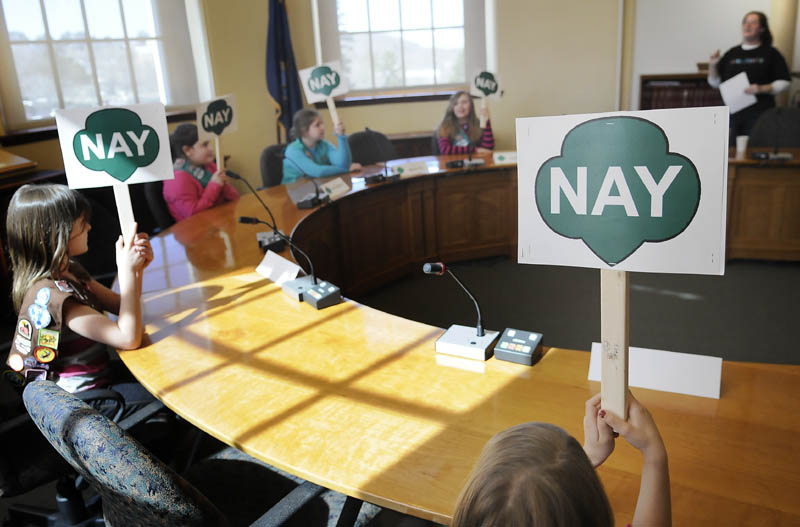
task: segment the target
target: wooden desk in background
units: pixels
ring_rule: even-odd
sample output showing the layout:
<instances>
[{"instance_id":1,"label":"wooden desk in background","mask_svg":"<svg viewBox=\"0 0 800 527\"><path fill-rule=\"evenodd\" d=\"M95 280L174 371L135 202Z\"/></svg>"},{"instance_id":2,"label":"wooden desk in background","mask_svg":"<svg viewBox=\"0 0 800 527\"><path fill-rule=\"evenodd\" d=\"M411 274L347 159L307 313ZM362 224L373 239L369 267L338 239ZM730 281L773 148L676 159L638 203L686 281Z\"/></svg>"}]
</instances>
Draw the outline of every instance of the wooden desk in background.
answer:
<instances>
[{"instance_id":1,"label":"wooden desk in background","mask_svg":"<svg viewBox=\"0 0 800 527\"><path fill-rule=\"evenodd\" d=\"M238 224L238 216L265 216L257 201L247 194L238 201L204 212L176 225L152 241L156 259L145 272L144 308L147 336L143 348L119 354L136 377L172 409L215 437L273 465L324 486L390 508L447 524L455 499L482 447L494 433L520 422L535 420L557 423L581 440L584 401L599 390L599 384L587 381L589 353L549 347L541 362L531 368L492 359L482 362L435 356L434 341L444 330L387 314L351 301L320 311L295 301L252 270L263 257L254 238L259 226ZM787 525L800 523L800 451L797 447L800 367L724 362L720 401L644 390L634 391L656 418L669 451L675 525ZM489 203L476 188L480 179L512 177L514 169L488 166L476 170L443 172L365 188L354 179L352 192L329 205L313 211L297 211L282 186L260 192L285 232L294 230L297 241L316 258L333 248L343 262L361 261L359 268L338 267L339 277L356 289L381 282L402 267L402 259L435 258L443 254L470 257L468 240L481 239L484 224L472 221L472 215L503 215L516 201ZM620 526L631 520L638 492L641 457L622 440L609 460L599 470ZM455 223L462 216L464 245L449 245L438 222ZM380 274L377 254L399 254L386 274ZM479 207L448 205L461 193L472 193ZM394 223L405 225L423 238L405 237ZM491 245L476 244L476 254L483 255ZM510 248L499 241L493 248L502 254ZM333 280L321 264L319 275ZM355 277L362 268L371 279Z\"/></svg>"},{"instance_id":2,"label":"wooden desk in background","mask_svg":"<svg viewBox=\"0 0 800 527\"><path fill-rule=\"evenodd\" d=\"M727 258L763 259L768 260L800 260L800 148L781 148L782 152L793 153L793 159L788 161L743 159L729 159L728 187ZM769 149L760 148L749 150L748 155L755 151L769 151Z\"/></svg>"}]
</instances>

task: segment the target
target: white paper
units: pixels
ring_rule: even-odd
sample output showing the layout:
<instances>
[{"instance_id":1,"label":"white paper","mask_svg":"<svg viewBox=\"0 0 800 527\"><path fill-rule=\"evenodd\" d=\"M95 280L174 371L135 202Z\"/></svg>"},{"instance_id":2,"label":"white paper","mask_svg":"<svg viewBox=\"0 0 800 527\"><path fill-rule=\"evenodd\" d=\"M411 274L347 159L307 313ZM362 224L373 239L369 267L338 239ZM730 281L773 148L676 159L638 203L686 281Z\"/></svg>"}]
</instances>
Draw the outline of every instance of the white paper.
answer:
<instances>
[{"instance_id":1,"label":"white paper","mask_svg":"<svg viewBox=\"0 0 800 527\"><path fill-rule=\"evenodd\" d=\"M517 164L517 151L497 151L493 153L493 163L496 165Z\"/></svg>"},{"instance_id":2,"label":"white paper","mask_svg":"<svg viewBox=\"0 0 800 527\"><path fill-rule=\"evenodd\" d=\"M346 184L344 180L340 178L335 179L320 185L321 189L332 199L336 199L338 197L346 194L350 191L350 187Z\"/></svg>"},{"instance_id":3,"label":"white paper","mask_svg":"<svg viewBox=\"0 0 800 527\"><path fill-rule=\"evenodd\" d=\"M235 98L234 94L227 94L199 104L195 107L196 115L196 123L198 131L198 140L201 141L211 140L215 137L236 131L238 128L238 115Z\"/></svg>"},{"instance_id":4,"label":"white paper","mask_svg":"<svg viewBox=\"0 0 800 527\"><path fill-rule=\"evenodd\" d=\"M744 90L751 84L745 71L735 76L721 83L719 86L720 93L723 100L730 109L731 114L735 113L743 109L756 103L757 99L755 95L745 93Z\"/></svg>"},{"instance_id":5,"label":"white paper","mask_svg":"<svg viewBox=\"0 0 800 527\"><path fill-rule=\"evenodd\" d=\"M529 118L516 119L518 165L518 261L522 263L587 267L628 271L704 274L724 274L728 154L728 107L713 107L658 110ZM561 212L580 216L585 224L597 230L591 233L584 227L579 237L566 237L549 226L537 204L536 183L541 168L552 184L553 170L546 174L545 165L561 158L567 136L586 123L599 122L619 118L626 118L647 124L648 130L655 126L664 143L664 155L677 157L691 162L701 190L693 215L681 230L666 238L652 238L642 235L640 245L633 244L630 228L625 240L618 234L628 226L626 222L600 223L594 213L600 193L584 196L586 210L581 213L568 205ZM586 239L603 234L608 245L624 249L616 260L601 257ZM596 156L618 148L620 142L608 148L599 141L571 145L574 151L584 149ZM609 156L605 163L587 171L587 178L609 179L608 169L622 162ZM634 170L635 162L620 168L625 180L644 188L640 175ZM652 204L649 193L648 199L637 204L638 217L653 219ZM686 203L684 197L674 198L666 190L661 201L665 211L671 205ZM640 151L636 148L625 148L628 143L622 143L619 149L628 161ZM609 189L612 198L621 194L617 183ZM654 170L653 179L660 182L665 172ZM622 206L609 206L602 211L623 211ZM552 196L543 196L539 201L552 205ZM577 169L572 169L568 176L576 179ZM562 202L566 202L566 193L562 192ZM637 137L633 136L629 142L635 144Z\"/></svg>"},{"instance_id":6,"label":"white paper","mask_svg":"<svg viewBox=\"0 0 800 527\"><path fill-rule=\"evenodd\" d=\"M287 281L296 279L301 269L298 265L284 258L270 250L268 250L261 262L256 268L256 272L269 279L280 286Z\"/></svg>"},{"instance_id":7,"label":"white paper","mask_svg":"<svg viewBox=\"0 0 800 527\"><path fill-rule=\"evenodd\" d=\"M634 347L630 347L628 377L630 386L689 395L719 399L720 395L722 358ZM602 347L600 343L592 343L590 365L588 375L589 380L600 381L602 366Z\"/></svg>"},{"instance_id":8,"label":"white paper","mask_svg":"<svg viewBox=\"0 0 800 527\"><path fill-rule=\"evenodd\" d=\"M174 179L164 105L157 103L111 107L83 108L56 110L55 114L61 150L69 188L73 189L103 187L121 184L127 185L145 182ZM134 114L138 123L135 130L128 130L121 119L112 119L116 125L113 130L87 129L87 118L109 111L122 112L129 116ZM106 169L113 165L118 169L119 163L114 162L125 159L133 172L122 179L111 175ZM157 155L148 163L143 160L139 161L140 152L149 158L150 150L144 147L151 145L152 139L156 137ZM89 168L84 163L90 164L96 168ZM82 141L80 136L86 135L86 140ZM140 150L137 141L142 145Z\"/></svg>"},{"instance_id":9,"label":"white paper","mask_svg":"<svg viewBox=\"0 0 800 527\"><path fill-rule=\"evenodd\" d=\"M343 74L344 72L339 60L325 63L298 71L306 99L309 104L324 101L329 97L333 97L347 93L349 89L347 81ZM312 82L312 76L318 68L329 70L328 75L334 75L335 79L316 77Z\"/></svg>"}]
</instances>

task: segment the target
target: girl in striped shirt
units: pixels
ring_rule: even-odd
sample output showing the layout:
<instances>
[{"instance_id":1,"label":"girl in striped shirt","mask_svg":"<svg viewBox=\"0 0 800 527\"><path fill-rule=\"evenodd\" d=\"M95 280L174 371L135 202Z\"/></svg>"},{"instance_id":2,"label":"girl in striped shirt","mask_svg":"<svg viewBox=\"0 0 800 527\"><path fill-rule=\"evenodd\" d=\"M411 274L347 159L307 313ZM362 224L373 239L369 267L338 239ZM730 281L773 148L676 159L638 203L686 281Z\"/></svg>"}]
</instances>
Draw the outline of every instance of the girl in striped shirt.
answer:
<instances>
[{"instance_id":1,"label":"girl in striped shirt","mask_svg":"<svg viewBox=\"0 0 800 527\"><path fill-rule=\"evenodd\" d=\"M459 91L450 98L447 110L443 119L437 128L436 134L439 153L444 155L453 154L469 154L473 153L482 154L490 153L494 147L494 140L490 121L488 119L488 109L482 109L486 114L486 128L481 128L471 97L466 91Z\"/></svg>"}]
</instances>

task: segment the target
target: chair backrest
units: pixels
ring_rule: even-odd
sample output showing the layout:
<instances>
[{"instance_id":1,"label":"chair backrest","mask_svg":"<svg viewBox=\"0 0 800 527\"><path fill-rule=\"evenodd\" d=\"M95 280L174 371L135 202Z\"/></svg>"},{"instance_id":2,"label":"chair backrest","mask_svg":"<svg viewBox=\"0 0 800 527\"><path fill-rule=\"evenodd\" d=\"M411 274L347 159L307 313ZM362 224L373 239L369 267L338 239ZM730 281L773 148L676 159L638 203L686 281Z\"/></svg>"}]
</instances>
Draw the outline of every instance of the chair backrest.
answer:
<instances>
[{"instance_id":1,"label":"chair backrest","mask_svg":"<svg viewBox=\"0 0 800 527\"><path fill-rule=\"evenodd\" d=\"M166 229L176 222L169 211L163 196L163 181L147 182L143 186L146 201L158 228L162 230Z\"/></svg>"},{"instance_id":2,"label":"chair backrest","mask_svg":"<svg viewBox=\"0 0 800 527\"><path fill-rule=\"evenodd\" d=\"M755 123L751 131L748 143L748 147L771 147L775 148L790 147L800 147L800 108L776 107L764 112Z\"/></svg>"},{"instance_id":3,"label":"chair backrest","mask_svg":"<svg viewBox=\"0 0 800 527\"><path fill-rule=\"evenodd\" d=\"M432 149L433 155L440 155L441 153L439 149L438 139L438 135L437 131L434 131L431 139Z\"/></svg>"},{"instance_id":4,"label":"chair backrest","mask_svg":"<svg viewBox=\"0 0 800 527\"><path fill-rule=\"evenodd\" d=\"M23 394L23 401L33 421L47 439L66 461L88 481L101 496L106 524L115 527L126 525L171 526L199 526L228 525L227 521L216 507L192 486L157 459L113 422L88 405L49 381L36 381L27 385Z\"/></svg>"},{"instance_id":5,"label":"chair backrest","mask_svg":"<svg viewBox=\"0 0 800 527\"><path fill-rule=\"evenodd\" d=\"M285 144L277 144L266 147L262 152L260 159L260 166L263 188L273 187L281 184L283 177L283 152L286 146Z\"/></svg>"},{"instance_id":6,"label":"chair backrest","mask_svg":"<svg viewBox=\"0 0 800 527\"><path fill-rule=\"evenodd\" d=\"M373 164L397 158L396 150L393 144L386 135L376 131L370 130L366 130L354 133L348 137L348 143L351 151L352 161L365 165Z\"/></svg>"}]
</instances>

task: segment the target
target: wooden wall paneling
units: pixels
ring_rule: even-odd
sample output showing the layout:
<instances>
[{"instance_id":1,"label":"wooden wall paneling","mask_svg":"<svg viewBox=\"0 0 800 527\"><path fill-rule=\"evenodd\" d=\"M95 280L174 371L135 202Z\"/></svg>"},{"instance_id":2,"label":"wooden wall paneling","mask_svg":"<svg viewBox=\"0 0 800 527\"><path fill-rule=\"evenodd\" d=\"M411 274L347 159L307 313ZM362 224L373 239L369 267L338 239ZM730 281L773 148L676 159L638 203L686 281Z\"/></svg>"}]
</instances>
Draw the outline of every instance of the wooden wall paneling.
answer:
<instances>
[{"instance_id":1,"label":"wooden wall paneling","mask_svg":"<svg viewBox=\"0 0 800 527\"><path fill-rule=\"evenodd\" d=\"M292 234L292 241L309 255L314 264L317 276L330 281L339 287L344 291L346 287L346 275L343 271L341 261L341 247L340 232L338 225L339 207L334 204L321 207L298 224ZM293 258L300 266L307 270L307 265L303 257L298 254Z\"/></svg>"},{"instance_id":2,"label":"wooden wall paneling","mask_svg":"<svg viewBox=\"0 0 800 527\"><path fill-rule=\"evenodd\" d=\"M435 190L436 186L433 178L421 178L408 183L408 194L410 202L410 214L412 233L411 243L413 259L418 263L436 258L437 252Z\"/></svg>"}]
</instances>

